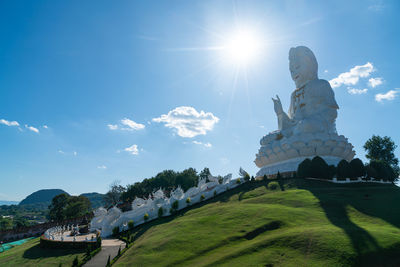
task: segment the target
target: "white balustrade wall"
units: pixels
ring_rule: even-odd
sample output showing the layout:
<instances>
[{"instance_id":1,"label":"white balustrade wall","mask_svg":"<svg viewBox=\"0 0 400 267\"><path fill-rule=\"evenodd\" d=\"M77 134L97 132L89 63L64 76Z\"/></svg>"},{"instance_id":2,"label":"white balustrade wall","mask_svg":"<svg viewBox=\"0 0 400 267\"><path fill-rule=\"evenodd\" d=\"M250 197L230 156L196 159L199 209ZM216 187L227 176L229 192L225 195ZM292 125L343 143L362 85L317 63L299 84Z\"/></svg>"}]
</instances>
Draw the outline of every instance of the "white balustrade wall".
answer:
<instances>
[{"instance_id":1,"label":"white balustrade wall","mask_svg":"<svg viewBox=\"0 0 400 267\"><path fill-rule=\"evenodd\" d=\"M137 198L132 202L132 210L125 212L123 212L115 206L107 211L105 208L100 208L95 211L95 216L91 222L91 231L100 230L102 238L103 237L111 236L113 228L118 227L120 231L127 230L129 221L133 221L135 226L142 224L147 221L150 221L158 218L158 214L160 207L163 211L163 217L171 215L170 211L174 202L177 201L178 205L177 210L181 210L189 205L193 205L202 201L202 194L205 200L213 198L213 197L236 187L240 184L244 182L244 178L232 179L232 174L230 174L222 178L222 183L219 182L218 177L209 176L208 178L210 182L207 183L205 178L200 180L197 186L189 189L185 192L179 187L170 193L170 198L166 197L161 189L155 192L150 196L147 199ZM145 214L148 214L148 219L144 220ZM186 203L188 198L190 198L190 204Z\"/></svg>"}]
</instances>

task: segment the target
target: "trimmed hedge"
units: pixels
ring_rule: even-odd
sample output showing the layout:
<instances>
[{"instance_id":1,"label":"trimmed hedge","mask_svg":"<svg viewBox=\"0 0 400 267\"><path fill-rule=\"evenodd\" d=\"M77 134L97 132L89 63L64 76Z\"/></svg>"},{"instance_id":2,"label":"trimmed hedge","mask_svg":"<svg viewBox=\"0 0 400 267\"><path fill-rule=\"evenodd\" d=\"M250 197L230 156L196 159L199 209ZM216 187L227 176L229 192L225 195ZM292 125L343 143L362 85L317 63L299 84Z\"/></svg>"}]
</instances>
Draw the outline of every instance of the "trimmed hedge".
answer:
<instances>
[{"instance_id":1,"label":"trimmed hedge","mask_svg":"<svg viewBox=\"0 0 400 267\"><path fill-rule=\"evenodd\" d=\"M82 242L76 241L69 241L51 240L46 238L42 235L40 238L40 247L45 248L66 249L86 249L89 247L94 248L98 248L99 245L101 246L101 244L99 244L96 241L80 241Z\"/></svg>"},{"instance_id":2,"label":"trimmed hedge","mask_svg":"<svg viewBox=\"0 0 400 267\"><path fill-rule=\"evenodd\" d=\"M337 170L337 178L341 179L346 178L352 177L351 176L351 169L350 165L347 161L343 159L338 163Z\"/></svg>"},{"instance_id":3,"label":"trimmed hedge","mask_svg":"<svg viewBox=\"0 0 400 267\"><path fill-rule=\"evenodd\" d=\"M351 174L350 178L354 178L363 177L366 175L366 171L365 167L363 163L359 158L355 158L350 162Z\"/></svg>"},{"instance_id":4,"label":"trimmed hedge","mask_svg":"<svg viewBox=\"0 0 400 267\"><path fill-rule=\"evenodd\" d=\"M297 169L297 177L302 178L310 177L312 170L312 161L308 158L306 159L300 163Z\"/></svg>"}]
</instances>

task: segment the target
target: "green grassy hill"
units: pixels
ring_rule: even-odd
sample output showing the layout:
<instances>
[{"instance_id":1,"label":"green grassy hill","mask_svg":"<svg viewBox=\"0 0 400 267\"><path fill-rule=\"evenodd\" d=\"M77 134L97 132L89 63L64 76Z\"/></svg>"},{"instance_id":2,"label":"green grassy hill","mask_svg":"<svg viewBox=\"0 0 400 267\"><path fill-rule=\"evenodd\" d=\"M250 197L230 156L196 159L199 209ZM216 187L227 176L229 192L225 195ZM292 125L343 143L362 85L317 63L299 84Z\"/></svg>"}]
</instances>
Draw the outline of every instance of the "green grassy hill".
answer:
<instances>
[{"instance_id":1,"label":"green grassy hill","mask_svg":"<svg viewBox=\"0 0 400 267\"><path fill-rule=\"evenodd\" d=\"M243 185L212 200L183 211L174 216L158 220L136 228L132 233L135 240L133 246L116 262L116 266L294 266L400 266L400 189L392 185L366 184L340 185L317 181L305 181L300 179L288 181L275 190L269 190L266 182L256 182Z\"/></svg>"},{"instance_id":2,"label":"green grassy hill","mask_svg":"<svg viewBox=\"0 0 400 267\"><path fill-rule=\"evenodd\" d=\"M75 257L78 257L79 262L83 260L85 254L85 250L67 249L46 249L40 248L40 242L39 238L35 238L23 244L1 253L0 254L0 266L5 267L13 267L17 266L22 267L31 267L35 266L45 267L62 266L72 266L73 261Z\"/></svg>"}]
</instances>

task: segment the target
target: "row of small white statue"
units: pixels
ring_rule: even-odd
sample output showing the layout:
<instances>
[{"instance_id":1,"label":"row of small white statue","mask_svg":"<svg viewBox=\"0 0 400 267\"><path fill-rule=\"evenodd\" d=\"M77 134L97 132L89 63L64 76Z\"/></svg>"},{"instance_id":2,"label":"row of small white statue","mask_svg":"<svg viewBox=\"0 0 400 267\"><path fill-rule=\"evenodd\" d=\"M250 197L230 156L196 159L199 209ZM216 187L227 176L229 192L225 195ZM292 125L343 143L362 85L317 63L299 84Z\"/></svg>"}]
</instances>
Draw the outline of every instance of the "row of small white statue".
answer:
<instances>
[{"instance_id":1,"label":"row of small white statue","mask_svg":"<svg viewBox=\"0 0 400 267\"><path fill-rule=\"evenodd\" d=\"M63 235L65 231L71 231L75 229L78 229L79 231L79 226L77 225L76 224L75 228L73 224L71 225L56 226L51 228L50 228L45 231L44 235L46 238L50 238L50 236L59 235Z\"/></svg>"},{"instance_id":2,"label":"row of small white statue","mask_svg":"<svg viewBox=\"0 0 400 267\"><path fill-rule=\"evenodd\" d=\"M115 207L114 207L107 211L103 207L95 211L95 216L91 222L91 231L97 230L101 230L101 236L106 237L111 235L114 228L118 226L120 231L127 230L129 221L133 221L135 225L139 225L147 221L153 220L159 217L159 210L162 209L162 216L169 216L173 210L179 210L201 201L209 199L226 191L234 188L245 181L241 178L232 180L230 175L228 175L223 178L221 183L214 177L210 176L209 178L210 182L206 183L205 179L199 181L197 187L193 187L185 192L179 187L171 193L171 198L166 198L163 191L160 189L154 193L147 199L142 199L138 198L133 201L132 206L132 210L124 212ZM177 208L173 206L177 204Z\"/></svg>"}]
</instances>

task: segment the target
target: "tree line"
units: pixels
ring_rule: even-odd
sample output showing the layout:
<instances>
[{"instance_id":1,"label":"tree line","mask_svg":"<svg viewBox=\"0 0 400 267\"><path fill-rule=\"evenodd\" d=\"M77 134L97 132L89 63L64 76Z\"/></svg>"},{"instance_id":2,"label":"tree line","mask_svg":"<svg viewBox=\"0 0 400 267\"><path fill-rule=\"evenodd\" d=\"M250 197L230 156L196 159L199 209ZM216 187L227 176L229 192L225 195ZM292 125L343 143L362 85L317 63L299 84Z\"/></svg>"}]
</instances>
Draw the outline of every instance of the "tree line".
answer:
<instances>
[{"instance_id":1,"label":"tree line","mask_svg":"<svg viewBox=\"0 0 400 267\"><path fill-rule=\"evenodd\" d=\"M137 197L146 198L158 188L162 188L167 195L168 196L170 192L179 186L185 191L194 186L198 184L199 179L203 178L207 179L208 175L211 174L209 169L205 168L199 173L193 168L189 168L180 172L172 170L165 170L159 173L155 176L133 184L127 186L125 191L121 192L121 200L124 202L129 202L133 201ZM109 201L108 202L110 204L114 204ZM108 192L106 196L110 195Z\"/></svg>"}]
</instances>

